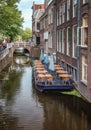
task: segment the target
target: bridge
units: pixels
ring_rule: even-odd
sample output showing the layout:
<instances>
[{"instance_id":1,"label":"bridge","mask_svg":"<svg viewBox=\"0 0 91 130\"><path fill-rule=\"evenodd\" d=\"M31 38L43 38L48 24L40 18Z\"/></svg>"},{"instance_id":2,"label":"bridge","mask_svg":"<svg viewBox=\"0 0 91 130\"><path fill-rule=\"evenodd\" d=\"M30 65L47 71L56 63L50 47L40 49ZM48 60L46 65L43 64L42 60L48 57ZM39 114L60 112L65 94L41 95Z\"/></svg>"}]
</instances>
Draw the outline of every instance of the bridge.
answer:
<instances>
[{"instance_id":1,"label":"bridge","mask_svg":"<svg viewBox=\"0 0 91 130\"><path fill-rule=\"evenodd\" d=\"M21 47L28 50L30 54L31 57L38 58L40 54L40 48L37 46L33 47L31 44L31 43L26 42L20 43L21 42L17 43L7 43L7 44L4 48L0 48L0 71L6 67L12 60L14 52L17 48L21 48Z\"/></svg>"},{"instance_id":2,"label":"bridge","mask_svg":"<svg viewBox=\"0 0 91 130\"><path fill-rule=\"evenodd\" d=\"M31 44L28 42L16 42L18 43L14 42L16 43L8 43L7 46L10 50L12 47L12 53L14 53L14 51L18 48L23 48L28 50L31 55Z\"/></svg>"},{"instance_id":3,"label":"bridge","mask_svg":"<svg viewBox=\"0 0 91 130\"><path fill-rule=\"evenodd\" d=\"M10 60L12 58L15 51L17 49L23 47L21 48L27 49L31 57L33 57L38 58L40 55L40 48L37 46L34 47L30 44L32 43L26 42L20 42L22 43L19 42L15 43L17 42L13 43L7 43L7 45L4 49L0 50L0 67L2 65L3 67L3 63L1 62L5 61L5 62L9 59Z\"/></svg>"}]
</instances>

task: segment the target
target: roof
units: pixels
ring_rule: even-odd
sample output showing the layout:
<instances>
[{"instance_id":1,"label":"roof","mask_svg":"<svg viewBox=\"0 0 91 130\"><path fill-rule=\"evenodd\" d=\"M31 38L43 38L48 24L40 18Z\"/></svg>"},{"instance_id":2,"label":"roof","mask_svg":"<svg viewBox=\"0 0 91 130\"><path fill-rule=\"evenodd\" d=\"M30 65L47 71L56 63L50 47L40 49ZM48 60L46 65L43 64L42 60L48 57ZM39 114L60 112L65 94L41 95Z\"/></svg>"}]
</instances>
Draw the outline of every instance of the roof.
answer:
<instances>
[{"instance_id":1,"label":"roof","mask_svg":"<svg viewBox=\"0 0 91 130\"><path fill-rule=\"evenodd\" d=\"M44 9L45 8L44 4L34 4L32 7L32 9L36 10L39 9Z\"/></svg>"}]
</instances>

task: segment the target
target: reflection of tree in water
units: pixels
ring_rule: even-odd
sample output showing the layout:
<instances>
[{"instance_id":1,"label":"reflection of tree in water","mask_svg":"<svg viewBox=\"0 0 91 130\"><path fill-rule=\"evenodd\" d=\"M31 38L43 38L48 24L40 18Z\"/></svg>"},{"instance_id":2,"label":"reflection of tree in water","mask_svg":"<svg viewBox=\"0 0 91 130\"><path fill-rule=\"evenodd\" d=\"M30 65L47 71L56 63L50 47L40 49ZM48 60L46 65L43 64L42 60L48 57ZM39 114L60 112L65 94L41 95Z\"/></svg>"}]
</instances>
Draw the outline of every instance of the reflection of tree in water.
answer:
<instances>
[{"instance_id":1,"label":"reflection of tree in water","mask_svg":"<svg viewBox=\"0 0 91 130\"><path fill-rule=\"evenodd\" d=\"M18 118L12 115L12 112L10 108L10 103L14 103L14 98L16 94L17 91L19 91L20 81L22 73L22 70L21 72L19 71L17 72L13 70L14 71L10 72L9 76L9 80L4 81L0 81L0 130L16 130L17 126Z\"/></svg>"},{"instance_id":2,"label":"reflection of tree in water","mask_svg":"<svg viewBox=\"0 0 91 130\"><path fill-rule=\"evenodd\" d=\"M60 129L65 130L90 130L91 128L91 112L90 107L91 109L91 104L87 103L80 98L72 96L67 95L63 95L57 96L55 98L55 95L51 96L53 95L48 96L50 95L39 95L38 97L38 101L40 102L43 107L44 111L44 122L43 127L44 129L42 130L62 130Z\"/></svg>"},{"instance_id":3,"label":"reflection of tree in water","mask_svg":"<svg viewBox=\"0 0 91 130\"><path fill-rule=\"evenodd\" d=\"M20 80L22 72L18 71L19 72L13 71L9 74L9 80L1 81L2 83L2 85L0 89L1 89L0 92L0 97L4 99L5 98L7 100L11 100L14 96L16 93L16 92L19 88L20 84Z\"/></svg>"}]
</instances>

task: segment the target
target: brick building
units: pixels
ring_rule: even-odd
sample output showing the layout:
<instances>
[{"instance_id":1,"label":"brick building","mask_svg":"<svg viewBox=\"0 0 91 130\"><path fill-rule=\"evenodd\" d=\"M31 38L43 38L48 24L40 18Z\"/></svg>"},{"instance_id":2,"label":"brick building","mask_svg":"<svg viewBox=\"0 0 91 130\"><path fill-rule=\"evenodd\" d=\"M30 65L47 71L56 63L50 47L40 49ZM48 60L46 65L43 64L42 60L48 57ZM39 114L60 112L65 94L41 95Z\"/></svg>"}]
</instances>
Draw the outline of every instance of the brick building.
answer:
<instances>
[{"instance_id":1,"label":"brick building","mask_svg":"<svg viewBox=\"0 0 91 130\"><path fill-rule=\"evenodd\" d=\"M91 12L90 5L91 7L91 2L87 0L57 0L56 3L57 24L57 29L56 27L57 35L57 47L56 45L57 51L57 61L61 63L66 69L70 74L72 74L74 80L77 85L77 89L81 92L81 94L91 102L91 78L91 41L91 27L90 29L91 23Z\"/></svg>"},{"instance_id":2,"label":"brick building","mask_svg":"<svg viewBox=\"0 0 91 130\"><path fill-rule=\"evenodd\" d=\"M57 0L56 6L57 10L57 61L61 63L66 68L69 73L73 75L74 80L77 81L77 34L78 22L77 17L78 19L78 12L77 10L78 6L77 1L71 0Z\"/></svg>"},{"instance_id":3,"label":"brick building","mask_svg":"<svg viewBox=\"0 0 91 130\"><path fill-rule=\"evenodd\" d=\"M46 53L47 50L50 54L56 53L56 62L57 62L64 66L67 71L71 74L72 74L74 80L77 85L77 89L81 92L84 97L86 97L91 103L91 1L89 0L45 0L44 6L45 4L45 10L43 14L40 18L41 27L40 28L40 37L41 37L40 41Z\"/></svg>"},{"instance_id":4,"label":"brick building","mask_svg":"<svg viewBox=\"0 0 91 130\"><path fill-rule=\"evenodd\" d=\"M45 0L44 4L45 6L45 10L44 14L40 17L40 35L41 41L40 39L42 47L44 48L45 52L50 52L48 53L52 54L54 49L53 48L53 0Z\"/></svg>"},{"instance_id":5,"label":"brick building","mask_svg":"<svg viewBox=\"0 0 91 130\"><path fill-rule=\"evenodd\" d=\"M33 9L32 18L32 41L34 44L34 45L38 44L36 45L40 44L40 23L39 19L43 13L44 11L44 7L45 9L44 4L35 4L33 1L32 11Z\"/></svg>"}]
</instances>

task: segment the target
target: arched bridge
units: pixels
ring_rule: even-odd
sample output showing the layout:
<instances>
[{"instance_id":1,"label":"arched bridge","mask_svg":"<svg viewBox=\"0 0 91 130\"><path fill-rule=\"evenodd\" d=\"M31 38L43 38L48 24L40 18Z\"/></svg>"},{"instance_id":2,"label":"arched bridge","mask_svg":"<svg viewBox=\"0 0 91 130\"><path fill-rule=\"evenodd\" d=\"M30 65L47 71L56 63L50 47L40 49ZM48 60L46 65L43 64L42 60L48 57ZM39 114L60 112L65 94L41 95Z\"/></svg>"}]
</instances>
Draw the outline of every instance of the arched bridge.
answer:
<instances>
[{"instance_id":1,"label":"arched bridge","mask_svg":"<svg viewBox=\"0 0 91 130\"><path fill-rule=\"evenodd\" d=\"M7 43L7 49L11 50L8 52L10 52L10 56L13 56L13 52L14 53L16 49L21 48L27 49L29 52L31 56L31 50L32 46L31 48L31 43L25 42L20 42L22 43L19 42L15 43L17 42L13 43Z\"/></svg>"},{"instance_id":2,"label":"arched bridge","mask_svg":"<svg viewBox=\"0 0 91 130\"><path fill-rule=\"evenodd\" d=\"M36 46L35 47L31 46L31 43L27 42L19 42L15 43L10 43L7 45L8 47L11 51L11 55L13 55L14 51L18 48L22 48L21 47L28 50L31 56L34 57L39 57L40 55L40 48Z\"/></svg>"},{"instance_id":3,"label":"arched bridge","mask_svg":"<svg viewBox=\"0 0 91 130\"><path fill-rule=\"evenodd\" d=\"M18 48L22 48L21 47L28 50L30 54L31 52L31 48L30 43L26 42L21 42L23 43L14 43L12 44L13 52Z\"/></svg>"}]
</instances>

